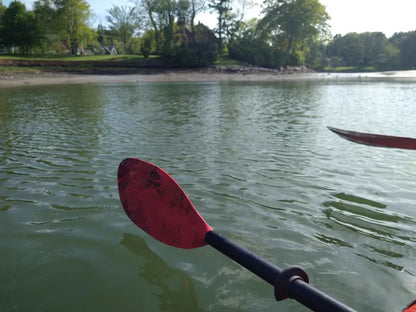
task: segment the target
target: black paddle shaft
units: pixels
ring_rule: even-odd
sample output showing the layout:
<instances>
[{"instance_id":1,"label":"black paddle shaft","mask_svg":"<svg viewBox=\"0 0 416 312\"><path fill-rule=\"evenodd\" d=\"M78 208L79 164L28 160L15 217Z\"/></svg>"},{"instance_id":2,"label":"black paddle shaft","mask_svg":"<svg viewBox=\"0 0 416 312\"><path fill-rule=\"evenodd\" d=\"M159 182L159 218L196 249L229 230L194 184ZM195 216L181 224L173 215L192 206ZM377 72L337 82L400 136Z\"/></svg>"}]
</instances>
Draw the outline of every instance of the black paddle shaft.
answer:
<instances>
[{"instance_id":1,"label":"black paddle shaft","mask_svg":"<svg viewBox=\"0 0 416 312\"><path fill-rule=\"evenodd\" d=\"M208 231L205 238L206 243L210 245L275 287L275 295L277 300L282 300L286 298L291 298L296 300L313 311L320 312L354 312L354 310L314 288L308 284L308 277L301 267L292 267L282 270L261 258L253 253L222 236L213 231Z\"/></svg>"}]
</instances>

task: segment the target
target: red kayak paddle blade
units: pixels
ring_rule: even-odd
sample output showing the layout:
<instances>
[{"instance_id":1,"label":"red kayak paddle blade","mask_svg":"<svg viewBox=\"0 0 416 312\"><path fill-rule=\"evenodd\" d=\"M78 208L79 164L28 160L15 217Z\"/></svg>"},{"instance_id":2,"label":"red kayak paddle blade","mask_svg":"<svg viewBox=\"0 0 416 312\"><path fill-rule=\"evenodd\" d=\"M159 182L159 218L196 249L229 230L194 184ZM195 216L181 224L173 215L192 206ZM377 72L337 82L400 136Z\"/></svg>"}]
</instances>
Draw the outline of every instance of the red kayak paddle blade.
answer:
<instances>
[{"instance_id":1,"label":"red kayak paddle blade","mask_svg":"<svg viewBox=\"0 0 416 312\"><path fill-rule=\"evenodd\" d=\"M136 225L156 239L166 244L176 247L187 249L196 248L206 245L205 238L206 233L212 229L199 214L192 204L189 198L173 178L166 172L162 169L148 162L133 158L129 158L122 161L118 169L118 184L120 199L125 212Z\"/></svg>"},{"instance_id":2,"label":"red kayak paddle blade","mask_svg":"<svg viewBox=\"0 0 416 312\"><path fill-rule=\"evenodd\" d=\"M416 300L414 301L401 311L404 312L416 312Z\"/></svg>"},{"instance_id":3,"label":"red kayak paddle blade","mask_svg":"<svg viewBox=\"0 0 416 312\"><path fill-rule=\"evenodd\" d=\"M353 142L372 146L389 148L412 149L412 150L416 149L416 139L412 138L395 136L375 134L357 132L353 131L344 130L331 127L327 127L328 129L337 134L343 138L349 140Z\"/></svg>"}]
</instances>

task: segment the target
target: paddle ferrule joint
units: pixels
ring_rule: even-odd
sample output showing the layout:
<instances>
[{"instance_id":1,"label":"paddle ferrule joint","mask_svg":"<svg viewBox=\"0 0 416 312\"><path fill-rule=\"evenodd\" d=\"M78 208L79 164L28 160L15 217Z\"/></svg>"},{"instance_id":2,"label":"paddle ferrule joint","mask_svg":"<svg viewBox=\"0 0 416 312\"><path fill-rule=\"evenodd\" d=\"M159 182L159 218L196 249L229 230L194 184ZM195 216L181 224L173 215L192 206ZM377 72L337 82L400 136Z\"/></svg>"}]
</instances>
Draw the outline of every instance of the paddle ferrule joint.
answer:
<instances>
[{"instance_id":1,"label":"paddle ferrule joint","mask_svg":"<svg viewBox=\"0 0 416 312\"><path fill-rule=\"evenodd\" d=\"M293 282L297 280L301 280L306 283L309 283L309 278L307 274L302 267L298 266L291 266L282 270L278 277L277 277L274 285L275 295L276 300L279 301L289 298L291 298L290 293L290 287Z\"/></svg>"}]
</instances>

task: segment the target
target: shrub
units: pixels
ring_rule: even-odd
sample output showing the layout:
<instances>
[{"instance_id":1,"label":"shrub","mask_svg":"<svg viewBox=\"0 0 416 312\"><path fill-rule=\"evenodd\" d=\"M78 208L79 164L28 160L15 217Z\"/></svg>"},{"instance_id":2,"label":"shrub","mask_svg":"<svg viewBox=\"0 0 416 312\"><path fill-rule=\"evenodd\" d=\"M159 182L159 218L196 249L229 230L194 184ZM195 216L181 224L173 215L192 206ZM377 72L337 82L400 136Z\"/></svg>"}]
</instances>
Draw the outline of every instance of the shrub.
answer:
<instances>
[{"instance_id":1,"label":"shrub","mask_svg":"<svg viewBox=\"0 0 416 312\"><path fill-rule=\"evenodd\" d=\"M171 66L184 67L202 67L207 66L213 63L217 56L217 51L216 46L206 42L196 42L194 43L183 43L178 46L173 47L170 51L164 54L164 59L165 63Z\"/></svg>"},{"instance_id":2,"label":"shrub","mask_svg":"<svg viewBox=\"0 0 416 312\"><path fill-rule=\"evenodd\" d=\"M282 55L278 51L273 49L263 41L256 39L248 39L244 38L231 41L229 45L228 44L229 57L253 65L267 67L276 67L282 65Z\"/></svg>"}]
</instances>

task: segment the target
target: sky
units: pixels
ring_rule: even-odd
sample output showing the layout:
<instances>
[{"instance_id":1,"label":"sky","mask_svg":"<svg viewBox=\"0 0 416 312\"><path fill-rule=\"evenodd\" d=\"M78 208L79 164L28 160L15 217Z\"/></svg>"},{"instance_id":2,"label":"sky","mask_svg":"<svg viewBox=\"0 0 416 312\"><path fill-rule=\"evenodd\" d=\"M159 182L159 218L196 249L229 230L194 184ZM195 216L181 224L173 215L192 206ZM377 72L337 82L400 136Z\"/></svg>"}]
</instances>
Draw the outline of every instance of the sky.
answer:
<instances>
[{"instance_id":1,"label":"sky","mask_svg":"<svg viewBox=\"0 0 416 312\"><path fill-rule=\"evenodd\" d=\"M403 32L416 30L416 20L415 16L416 8L416 0L319 0L326 8L327 12L331 18L329 22L332 35L339 34L344 35L350 32L355 32L360 33L370 31L382 31L388 38L396 32L404 31ZM118 6L134 6L135 0L87 0L92 10L96 14L92 25L97 25L101 23L105 24L107 12L114 4ZM201 22L211 27L215 26L215 16L207 13L199 17ZM19 0L24 3L28 9L32 9L33 0ZM260 9L253 9L248 15L253 16L258 16ZM3 4L8 6L11 0L3 0ZM253 0L257 2L262 0Z\"/></svg>"}]
</instances>

